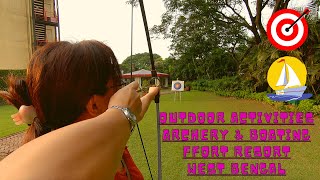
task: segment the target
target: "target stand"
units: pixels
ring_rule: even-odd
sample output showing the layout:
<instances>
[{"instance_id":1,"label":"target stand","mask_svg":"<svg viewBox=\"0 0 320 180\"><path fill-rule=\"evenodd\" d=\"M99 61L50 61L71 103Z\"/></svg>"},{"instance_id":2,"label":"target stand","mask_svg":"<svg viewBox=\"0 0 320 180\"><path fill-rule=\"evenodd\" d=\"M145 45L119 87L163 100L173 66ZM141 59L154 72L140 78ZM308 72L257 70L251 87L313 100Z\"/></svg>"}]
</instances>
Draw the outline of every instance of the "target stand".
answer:
<instances>
[{"instance_id":1,"label":"target stand","mask_svg":"<svg viewBox=\"0 0 320 180\"><path fill-rule=\"evenodd\" d=\"M176 81L172 81L172 91L176 92L175 93L174 97L174 101L175 103L178 95L179 97L180 103L181 101L182 93L180 92L184 91L184 81L180 81L177 79Z\"/></svg>"},{"instance_id":2,"label":"target stand","mask_svg":"<svg viewBox=\"0 0 320 180\"><path fill-rule=\"evenodd\" d=\"M279 11L278 11L272 15L268 22L267 27L267 35L269 40L277 49L285 51L291 51L296 49L300 47L304 43L308 36L308 25L306 20L303 16L310 12L307 8L302 15L298 11L291 9L284 9Z\"/></svg>"},{"instance_id":3,"label":"target stand","mask_svg":"<svg viewBox=\"0 0 320 180\"><path fill-rule=\"evenodd\" d=\"M179 96L180 103L181 101L181 91L175 91L174 100L175 103L176 101L176 97Z\"/></svg>"}]
</instances>

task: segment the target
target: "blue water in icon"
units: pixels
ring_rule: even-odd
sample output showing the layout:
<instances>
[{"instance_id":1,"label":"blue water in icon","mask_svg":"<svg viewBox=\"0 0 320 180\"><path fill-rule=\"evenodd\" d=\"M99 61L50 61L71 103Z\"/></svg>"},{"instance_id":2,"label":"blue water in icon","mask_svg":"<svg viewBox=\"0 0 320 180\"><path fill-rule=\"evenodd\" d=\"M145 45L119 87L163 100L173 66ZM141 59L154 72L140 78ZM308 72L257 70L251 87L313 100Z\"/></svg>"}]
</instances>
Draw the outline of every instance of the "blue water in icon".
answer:
<instances>
[{"instance_id":1,"label":"blue water in icon","mask_svg":"<svg viewBox=\"0 0 320 180\"><path fill-rule=\"evenodd\" d=\"M276 101L285 101L300 100L308 99L312 97L312 94L310 93L307 93L303 94L300 98L299 96L285 95L268 94L267 95L271 100Z\"/></svg>"}]
</instances>

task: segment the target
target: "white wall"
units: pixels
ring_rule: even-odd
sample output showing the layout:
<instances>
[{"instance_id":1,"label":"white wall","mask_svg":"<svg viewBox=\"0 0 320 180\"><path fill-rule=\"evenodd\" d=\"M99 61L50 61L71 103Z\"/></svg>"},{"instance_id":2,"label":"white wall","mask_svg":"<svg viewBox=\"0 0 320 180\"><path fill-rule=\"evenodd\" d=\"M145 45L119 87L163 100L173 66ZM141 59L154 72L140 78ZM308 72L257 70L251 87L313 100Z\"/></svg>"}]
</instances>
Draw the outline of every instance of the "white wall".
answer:
<instances>
[{"instance_id":1,"label":"white wall","mask_svg":"<svg viewBox=\"0 0 320 180\"><path fill-rule=\"evenodd\" d=\"M31 0L0 0L0 20L1 24L0 33L0 69L25 69L30 58L32 53L31 18L31 12L30 14L31 6Z\"/></svg>"}]
</instances>

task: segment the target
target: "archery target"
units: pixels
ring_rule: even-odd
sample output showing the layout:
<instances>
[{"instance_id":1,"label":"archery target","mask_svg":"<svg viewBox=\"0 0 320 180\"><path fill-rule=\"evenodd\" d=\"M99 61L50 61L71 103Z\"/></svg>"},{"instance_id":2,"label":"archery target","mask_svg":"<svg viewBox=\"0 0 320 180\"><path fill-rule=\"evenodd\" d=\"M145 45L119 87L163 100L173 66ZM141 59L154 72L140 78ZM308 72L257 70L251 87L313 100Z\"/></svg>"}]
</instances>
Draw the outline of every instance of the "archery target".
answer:
<instances>
[{"instance_id":1,"label":"archery target","mask_svg":"<svg viewBox=\"0 0 320 180\"><path fill-rule=\"evenodd\" d=\"M291 9L284 9L279 11L278 11L272 15L268 22L267 27L267 33L269 40L274 46L280 50L287 51L289 51L294 50L298 48L304 43L307 38L308 34L308 25L306 20L303 16L289 31L285 30L290 27L301 15L299 12Z\"/></svg>"},{"instance_id":2,"label":"archery target","mask_svg":"<svg viewBox=\"0 0 320 180\"><path fill-rule=\"evenodd\" d=\"M172 81L172 91L184 91L184 81Z\"/></svg>"}]
</instances>

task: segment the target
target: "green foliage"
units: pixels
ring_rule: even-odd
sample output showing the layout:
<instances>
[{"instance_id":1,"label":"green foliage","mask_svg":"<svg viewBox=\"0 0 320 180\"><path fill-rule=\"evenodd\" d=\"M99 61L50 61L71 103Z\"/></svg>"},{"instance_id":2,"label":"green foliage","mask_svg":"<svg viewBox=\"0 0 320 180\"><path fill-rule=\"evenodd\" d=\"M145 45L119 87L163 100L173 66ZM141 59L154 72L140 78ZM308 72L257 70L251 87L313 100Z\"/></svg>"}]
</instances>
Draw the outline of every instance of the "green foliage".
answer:
<instances>
[{"instance_id":1,"label":"green foliage","mask_svg":"<svg viewBox=\"0 0 320 180\"><path fill-rule=\"evenodd\" d=\"M309 100L304 100L300 101L299 105L298 106L299 111L306 112L308 112L312 111L315 101L311 100L307 99Z\"/></svg>"},{"instance_id":2,"label":"green foliage","mask_svg":"<svg viewBox=\"0 0 320 180\"><path fill-rule=\"evenodd\" d=\"M142 81L142 87L141 87L143 92L147 92L148 90L149 85L149 81L145 79Z\"/></svg>"},{"instance_id":3,"label":"green foliage","mask_svg":"<svg viewBox=\"0 0 320 180\"><path fill-rule=\"evenodd\" d=\"M0 70L0 91L3 90L7 90L7 80L9 75L14 75L20 77L25 77L26 75L26 70ZM2 99L1 97L0 99L0 105L5 104L5 103Z\"/></svg>"},{"instance_id":4,"label":"green foliage","mask_svg":"<svg viewBox=\"0 0 320 180\"><path fill-rule=\"evenodd\" d=\"M26 75L26 70L0 70L0 90L6 90L7 88L7 79L9 75L14 75L20 77L25 77Z\"/></svg>"},{"instance_id":5,"label":"green foliage","mask_svg":"<svg viewBox=\"0 0 320 180\"><path fill-rule=\"evenodd\" d=\"M165 0L164 2L167 9L167 12L163 14L161 24L152 28L153 34L162 34L166 38L172 39L170 47L176 60L173 65L174 73L170 73L173 79L179 78L184 80L211 79L221 78L224 76L233 76L237 71L238 62L232 57L232 52L236 52L239 47L245 47L246 34L242 26L238 26L236 22L223 23L219 17L223 19L217 11L221 10L221 6L216 1L192 0L188 1L172 0Z\"/></svg>"},{"instance_id":6,"label":"green foliage","mask_svg":"<svg viewBox=\"0 0 320 180\"><path fill-rule=\"evenodd\" d=\"M247 83L246 90L257 92L271 91L267 83L267 73L270 66L276 59L287 55L296 57L305 63L308 70L308 74L307 81L308 91L316 95L320 93L320 23L314 21L308 20L309 26L309 33L307 41L299 49L287 52L278 50L268 41L264 27L261 22L263 18L261 13L265 7L271 8L273 12L287 8L290 0L284 1L267 1L263 0L250 2L246 0L223 1L221 0L214 1L196 0L183 1L179 0L163 0L167 11L163 14L161 24L153 27L152 30L153 34L161 35L172 40L171 49L176 60L167 62L173 79L179 78L188 81L193 81L201 79L206 79L211 80L220 79L226 76L241 76L241 83ZM251 36L246 35L250 32Z\"/></svg>"},{"instance_id":7,"label":"green foliage","mask_svg":"<svg viewBox=\"0 0 320 180\"><path fill-rule=\"evenodd\" d=\"M311 112L312 112L319 115L320 113L320 105L314 105L312 108Z\"/></svg>"},{"instance_id":8,"label":"green foliage","mask_svg":"<svg viewBox=\"0 0 320 180\"><path fill-rule=\"evenodd\" d=\"M318 95L319 96L315 96L313 97L316 105L320 105L320 96Z\"/></svg>"},{"instance_id":9,"label":"green foliage","mask_svg":"<svg viewBox=\"0 0 320 180\"><path fill-rule=\"evenodd\" d=\"M318 94L320 91L320 23L314 21L308 20L308 24L309 30L308 37L306 41L299 49L301 53L301 58L305 64L307 68L308 72L307 79L307 86L310 87L310 91L314 94Z\"/></svg>"},{"instance_id":10,"label":"green foliage","mask_svg":"<svg viewBox=\"0 0 320 180\"><path fill-rule=\"evenodd\" d=\"M164 0L167 10L162 17L162 21L160 25L154 26L151 31L155 34L162 34L166 38L172 39L171 48L174 52L174 56L179 58L173 63L174 73L170 73L173 79L177 78L192 81L202 79L219 79L225 76L229 76L241 75L243 80L250 83L254 91L261 92L265 91L268 86L266 80L266 76L269 65L282 54L273 47L265 38L266 33L261 24L261 12L267 5L275 10L286 8L287 3L280 1L276 3L278 5L267 3L269 1L257 1L251 5L256 6L257 15L250 20L245 18L244 11L249 16L251 9L245 10L237 7L243 6L243 8L247 8L245 5L249 6L248 1L239 0L231 1L216 1L194 0L187 1L175 0ZM251 31L254 37L247 37L246 30ZM223 13L227 8L231 13Z\"/></svg>"},{"instance_id":11,"label":"green foliage","mask_svg":"<svg viewBox=\"0 0 320 180\"><path fill-rule=\"evenodd\" d=\"M312 112L317 115L320 115L320 98L303 100L299 102L298 106L289 103L272 101L267 96L268 92L262 92L258 93L251 90L250 89L247 83L241 83L239 77L223 77L225 78L214 80L201 80L185 83L191 86L192 90L207 91L211 91L220 96L230 97L234 97L240 99L249 99L258 101L266 103L272 105L277 109L281 111L287 111L294 112L298 111L303 112Z\"/></svg>"},{"instance_id":12,"label":"green foliage","mask_svg":"<svg viewBox=\"0 0 320 180\"><path fill-rule=\"evenodd\" d=\"M139 53L132 56L132 59L133 69L132 71L135 71L142 69L146 69L147 70L151 68L150 60L150 56L149 53L145 52L146 53ZM131 72L131 56L129 56L124 60L120 66L121 70L123 70L125 74L126 73ZM157 54L153 54L153 56L156 65L158 62L158 66L159 65L159 61L163 61L162 60L161 56ZM158 68L157 70L159 71ZM161 62L160 63L161 65Z\"/></svg>"},{"instance_id":13,"label":"green foliage","mask_svg":"<svg viewBox=\"0 0 320 180\"><path fill-rule=\"evenodd\" d=\"M241 90L250 91L250 82L246 81L240 81L240 77L236 76L232 76L234 77L224 77L220 79L212 80L203 80L205 79L194 81L191 83L189 84L193 87L192 88L202 91L236 91Z\"/></svg>"},{"instance_id":14,"label":"green foliage","mask_svg":"<svg viewBox=\"0 0 320 180\"><path fill-rule=\"evenodd\" d=\"M167 68L169 69L173 79L177 78L192 82L187 84L193 89L204 91L212 91L220 95L257 100L276 105L278 109L285 110L317 111L320 100L317 95L320 93L320 23L312 20L308 20L309 26L309 33L308 38L304 44L299 49L292 51L280 51L273 46L266 37L266 33L265 26L261 25L263 20L262 13L263 9L267 7L272 9L272 12L287 8L291 0L281 1L269 1L265 0L253 1L242 0L226 1L218 0L214 1L198 0L191 0L187 1L177 0L163 0L167 11L163 14L161 24L153 27L152 30L153 34L161 35L172 40L171 49L175 58L168 61ZM314 96L314 100L307 100L298 106L290 105L282 103L275 103L266 97L266 93L273 92L267 82L267 73L270 66L274 61L283 56L291 56L296 57L302 61L307 67L308 73L306 86L308 87L306 92L311 92ZM247 32L251 32L249 37Z\"/></svg>"}]
</instances>

